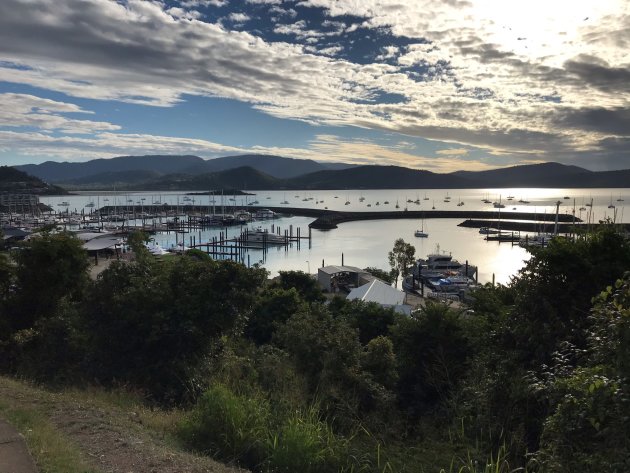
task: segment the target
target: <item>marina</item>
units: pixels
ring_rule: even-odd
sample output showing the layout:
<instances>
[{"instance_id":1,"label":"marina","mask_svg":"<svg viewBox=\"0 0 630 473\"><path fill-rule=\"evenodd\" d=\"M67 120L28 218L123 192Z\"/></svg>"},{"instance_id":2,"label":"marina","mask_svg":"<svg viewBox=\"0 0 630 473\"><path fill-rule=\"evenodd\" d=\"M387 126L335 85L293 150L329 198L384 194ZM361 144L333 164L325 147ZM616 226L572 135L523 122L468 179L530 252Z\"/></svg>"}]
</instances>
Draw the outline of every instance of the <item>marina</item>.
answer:
<instances>
[{"instance_id":1,"label":"marina","mask_svg":"<svg viewBox=\"0 0 630 473\"><path fill-rule=\"evenodd\" d=\"M611 189L517 189L512 191L480 189L450 190L465 206L441 206L444 190L396 190L351 190L343 192L343 198L335 199L336 191L295 191L290 194L279 191L248 191L249 195L185 195L181 193L119 193L105 192L76 195L41 197L38 207L31 204L21 209L3 207L3 226L22 228L50 225L76 231L108 232L123 235L129 231L140 229L150 233L153 245L157 245L159 252L180 251L184 248L196 248L218 259L232 259L247 264L262 264L272 275L281 270L308 270L324 264L339 264L344 256L347 265L388 269L387 255L395 239L400 237L415 246L417 257L429 254L439 244L461 262L473 257L478 269L477 279L479 283L495 281L506 284L529 256L525 248L547 242L550 238L538 236L554 233L556 214L558 219L557 232L565 235L577 226L592 228L605 220L625 225L623 200L617 201L613 214L609 208ZM492 203L501 195L527 196L526 204L514 200L504 209L495 209ZM612 190L619 199L630 199L630 189ZM332 230L318 228L317 221L327 220L333 223ZM380 202L379 211L366 207ZM398 210L388 202L400 202ZM426 233L427 237L416 237L418 231ZM414 201L408 195L419 196ZM44 204L49 210L39 210Z\"/></svg>"}]
</instances>

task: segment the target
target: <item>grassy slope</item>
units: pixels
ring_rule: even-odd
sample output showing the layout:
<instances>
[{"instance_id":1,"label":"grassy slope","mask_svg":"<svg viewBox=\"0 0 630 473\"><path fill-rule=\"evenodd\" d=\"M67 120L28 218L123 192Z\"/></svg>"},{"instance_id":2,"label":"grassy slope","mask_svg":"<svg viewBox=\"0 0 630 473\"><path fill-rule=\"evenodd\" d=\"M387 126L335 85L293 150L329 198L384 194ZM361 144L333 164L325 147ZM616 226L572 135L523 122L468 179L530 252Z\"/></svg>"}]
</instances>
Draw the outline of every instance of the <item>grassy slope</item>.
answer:
<instances>
[{"instance_id":1,"label":"grassy slope","mask_svg":"<svg viewBox=\"0 0 630 473\"><path fill-rule=\"evenodd\" d=\"M25 437L29 448L40 470L45 473L61 473L114 471L144 473L157 471L171 473L184 471L191 472L233 473L239 470L218 463L206 457L200 457L184 452L175 438L174 431L182 413L147 409L134 396L119 392L110 393L99 390L53 392L41 389L4 377L0 377L0 415L16 427Z\"/></svg>"}]
</instances>

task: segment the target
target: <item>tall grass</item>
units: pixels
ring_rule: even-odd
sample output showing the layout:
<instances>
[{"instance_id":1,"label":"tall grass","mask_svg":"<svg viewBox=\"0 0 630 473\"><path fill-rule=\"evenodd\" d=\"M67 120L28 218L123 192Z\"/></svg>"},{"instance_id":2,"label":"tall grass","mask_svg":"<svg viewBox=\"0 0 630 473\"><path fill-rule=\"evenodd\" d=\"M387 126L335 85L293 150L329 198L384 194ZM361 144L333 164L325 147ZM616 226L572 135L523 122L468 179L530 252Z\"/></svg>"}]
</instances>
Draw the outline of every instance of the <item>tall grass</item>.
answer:
<instances>
[{"instance_id":1,"label":"tall grass","mask_svg":"<svg viewBox=\"0 0 630 473\"><path fill-rule=\"evenodd\" d=\"M325 473L394 472L381 457L381 445L369 438L370 444L375 446L375 453L364 453L364 444L353 450L353 436L346 437L337 435L315 404L307 408L287 411L277 410L271 411L268 401L260 395L238 395L222 384L217 384L205 392L196 406L180 425L179 432L186 443L195 449L228 461L234 461L257 472L274 473Z\"/></svg>"},{"instance_id":2,"label":"tall grass","mask_svg":"<svg viewBox=\"0 0 630 473\"><path fill-rule=\"evenodd\" d=\"M223 385L217 384L210 388L202 395L193 411L181 424L180 433L186 442L194 448L201 451L225 460L235 461L251 467L260 463L263 459L264 441L267 432L270 414L268 404L263 398L241 396L234 393Z\"/></svg>"},{"instance_id":3,"label":"tall grass","mask_svg":"<svg viewBox=\"0 0 630 473\"><path fill-rule=\"evenodd\" d=\"M266 444L266 459L265 464L266 470L281 473L288 473L299 471L307 473L314 472L336 472L347 455L347 440L336 436L327 422L321 418L317 409L313 406L303 411L297 410L288 415L276 432L269 431Z\"/></svg>"}]
</instances>

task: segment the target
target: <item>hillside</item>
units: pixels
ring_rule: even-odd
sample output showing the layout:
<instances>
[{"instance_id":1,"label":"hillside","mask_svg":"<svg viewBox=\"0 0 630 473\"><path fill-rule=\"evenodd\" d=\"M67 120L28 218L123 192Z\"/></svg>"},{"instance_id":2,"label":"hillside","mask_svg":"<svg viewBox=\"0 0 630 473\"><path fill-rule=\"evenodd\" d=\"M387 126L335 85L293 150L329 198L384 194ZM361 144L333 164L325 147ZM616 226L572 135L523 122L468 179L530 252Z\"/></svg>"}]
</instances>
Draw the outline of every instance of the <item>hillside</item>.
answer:
<instances>
[{"instance_id":1,"label":"hillside","mask_svg":"<svg viewBox=\"0 0 630 473\"><path fill-rule=\"evenodd\" d=\"M115 186L119 190L198 190L231 188L256 190L293 189L314 189L455 188L557 187L566 188L626 187L630 181L630 170L595 172L578 167L554 163L523 165L485 171L459 171L448 174L442 174L396 166L383 166L375 165L355 166L337 163L319 163L315 161L264 155L242 155L206 160L193 156L142 156L113 158L109 160L96 160L83 163L48 163L16 167L22 170L27 169L49 181L61 183L75 189L110 189Z\"/></svg>"},{"instance_id":2,"label":"hillside","mask_svg":"<svg viewBox=\"0 0 630 473\"><path fill-rule=\"evenodd\" d=\"M288 158L269 155L250 154L224 157L206 160L196 156L184 155L164 155L126 156L107 159L98 159L77 163L62 163L49 161L38 165L30 164L15 168L38 177L48 182L59 183L68 183L86 188L94 188L100 185L111 185L115 183L124 183L129 184L140 183L156 176L174 174L183 174L194 175L212 173L248 166L261 172L280 179L289 178L321 170L346 168L353 165L338 163L323 164L312 160ZM120 179L120 173L125 173L124 179Z\"/></svg>"},{"instance_id":3,"label":"hillside","mask_svg":"<svg viewBox=\"0 0 630 473\"><path fill-rule=\"evenodd\" d=\"M192 174L222 171L239 167L243 167L247 166L274 177L281 179L291 178L313 172L329 169L351 167L351 165L339 164L333 164L329 165L311 160L288 158L278 156L253 154L251 155L242 155L225 157L208 160L184 170L187 173Z\"/></svg>"},{"instance_id":4,"label":"hillside","mask_svg":"<svg viewBox=\"0 0 630 473\"><path fill-rule=\"evenodd\" d=\"M158 155L149 155L145 156L126 156L107 159L97 159L78 163L56 162L50 161L37 165L31 164L14 167L51 183L66 182L95 175L99 176L105 173L112 173L145 170L161 174L167 174L180 172L202 162L202 158L186 155L180 156ZM83 184L89 184L90 180L85 179Z\"/></svg>"},{"instance_id":5,"label":"hillside","mask_svg":"<svg viewBox=\"0 0 630 473\"><path fill-rule=\"evenodd\" d=\"M476 183L476 187L592 187L596 185L589 185L598 174L576 166L569 166L551 162L538 164L514 166L510 167L485 171L457 171L450 175L461 177Z\"/></svg>"},{"instance_id":6,"label":"hillside","mask_svg":"<svg viewBox=\"0 0 630 473\"><path fill-rule=\"evenodd\" d=\"M65 190L57 186L49 185L38 178L27 174L12 167L4 166L0 166L0 192L19 193L25 193L41 195L55 195L68 194Z\"/></svg>"},{"instance_id":7,"label":"hillside","mask_svg":"<svg viewBox=\"0 0 630 473\"><path fill-rule=\"evenodd\" d=\"M460 177L433 173L429 171L411 169L395 166L361 166L353 168L334 171L321 171L309 174L290 180L291 187L309 189L354 189L358 188L373 189L400 188L454 188L471 187L470 181Z\"/></svg>"},{"instance_id":8,"label":"hillside","mask_svg":"<svg viewBox=\"0 0 630 473\"><path fill-rule=\"evenodd\" d=\"M151 473L155 472L174 473L184 472L197 473L245 473L242 469L229 467L206 457L197 456L180 450L172 440L174 428L179 419L171 412L147 408L132 396L124 393L109 393L95 389L84 391L77 390L52 392L32 387L24 383L0 376L0 417L7 419L23 434L36 463L40 469L51 473L88 472L120 472Z\"/></svg>"},{"instance_id":9,"label":"hillside","mask_svg":"<svg viewBox=\"0 0 630 473\"><path fill-rule=\"evenodd\" d=\"M276 189L281 187L283 181L270 176L250 167L240 167L219 172L206 173L197 175L181 174L172 174L163 176L138 184L131 188L139 190L204 190L227 189L239 189L243 190L254 189L258 190L263 189Z\"/></svg>"}]
</instances>

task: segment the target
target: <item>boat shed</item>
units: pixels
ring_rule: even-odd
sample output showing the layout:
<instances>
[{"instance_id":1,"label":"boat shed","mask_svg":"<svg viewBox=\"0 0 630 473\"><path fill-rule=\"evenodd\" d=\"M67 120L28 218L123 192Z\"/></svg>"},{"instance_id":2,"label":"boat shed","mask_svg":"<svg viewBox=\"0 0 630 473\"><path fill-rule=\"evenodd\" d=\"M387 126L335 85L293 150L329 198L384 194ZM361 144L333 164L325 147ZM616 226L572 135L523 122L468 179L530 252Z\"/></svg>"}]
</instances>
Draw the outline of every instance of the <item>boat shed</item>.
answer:
<instances>
[{"instance_id":1,"label":"boat shed","mask_svg":"<svg viewBox=\"0 0 630 473\"><path fill-rule=\"evenodd\" d=\"M348 291L359 286L373 277L363 269L350 266L325 266L318 269L318 281L324 290L330 292L337 292L341 289L347 289Z\"/></svg>"},{"instance_id":2,"label":"boat shed","mask_svg":"<svg viewBox=\"0 0 630 473\"><path fill-rule=\"evenodd\" d=\"M378 279L374 279L369 283L354 289L347 296L347 300L360 300L364 302L374 302L379 304L384 307L392 307L398 312L409 315L411 312L411 306L404 304L405 298L405 293L389 285Z\"/></svg>"}]
</instances>

